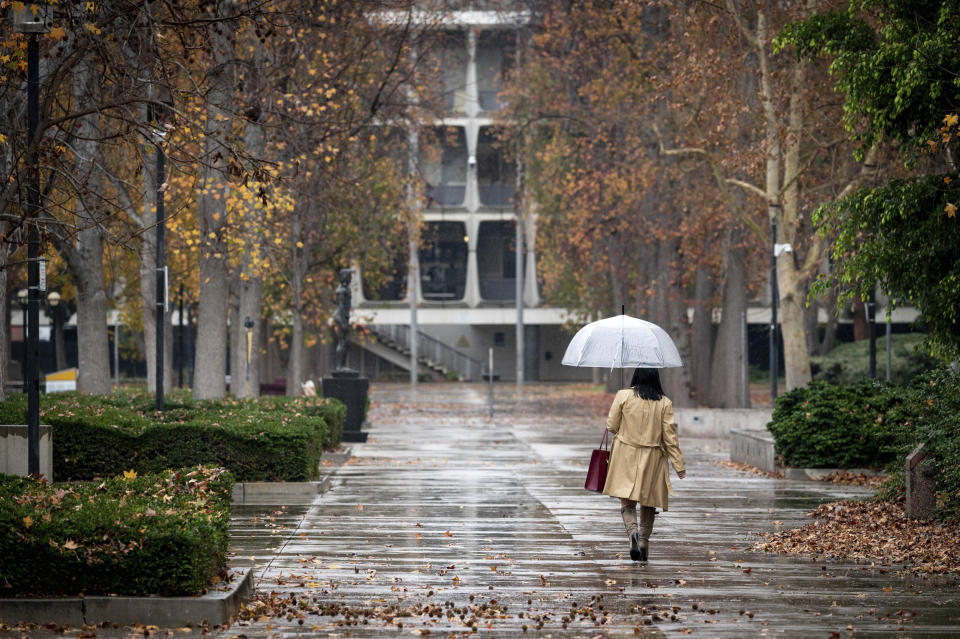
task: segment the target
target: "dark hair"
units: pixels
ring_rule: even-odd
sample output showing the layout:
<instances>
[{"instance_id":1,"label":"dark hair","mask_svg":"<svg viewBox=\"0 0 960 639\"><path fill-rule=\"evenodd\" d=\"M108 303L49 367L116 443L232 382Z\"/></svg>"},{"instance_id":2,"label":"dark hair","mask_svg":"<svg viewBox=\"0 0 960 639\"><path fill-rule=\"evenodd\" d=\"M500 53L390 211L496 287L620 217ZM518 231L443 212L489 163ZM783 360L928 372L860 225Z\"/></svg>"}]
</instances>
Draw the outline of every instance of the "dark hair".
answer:
<instances>
[{"instance_id":1,"label":"dark hair","mask_svg":"<svg viewBox=\"0 0 960 639\"><path fill-rule=\"evenodd\" d=\"M647 368L637 367L634 372L631 383L635 396L649 400L660 400L664 395L659 375L658 370L654 368Z\"/></svg>"}]
</instances>

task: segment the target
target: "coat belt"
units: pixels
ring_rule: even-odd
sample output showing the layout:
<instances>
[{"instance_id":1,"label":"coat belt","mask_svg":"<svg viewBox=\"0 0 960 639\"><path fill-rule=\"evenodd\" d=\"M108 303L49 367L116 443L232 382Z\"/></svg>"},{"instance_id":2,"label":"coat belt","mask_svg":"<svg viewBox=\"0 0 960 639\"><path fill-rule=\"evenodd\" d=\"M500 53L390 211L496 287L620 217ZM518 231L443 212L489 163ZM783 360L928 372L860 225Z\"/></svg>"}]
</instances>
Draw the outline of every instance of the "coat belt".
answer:
<instances>
[{"instance_id":1,"label":"coat belt","mask_svg":"<svg viewBox=\"0 0 960 639\"><path fill-rule=\"evenodd\" d=\"M661 444L637 444L629 442L621 438L619 434L614 438L619 442L631 447L636 448L662 448Z\"/></svg>"}]
</instances>

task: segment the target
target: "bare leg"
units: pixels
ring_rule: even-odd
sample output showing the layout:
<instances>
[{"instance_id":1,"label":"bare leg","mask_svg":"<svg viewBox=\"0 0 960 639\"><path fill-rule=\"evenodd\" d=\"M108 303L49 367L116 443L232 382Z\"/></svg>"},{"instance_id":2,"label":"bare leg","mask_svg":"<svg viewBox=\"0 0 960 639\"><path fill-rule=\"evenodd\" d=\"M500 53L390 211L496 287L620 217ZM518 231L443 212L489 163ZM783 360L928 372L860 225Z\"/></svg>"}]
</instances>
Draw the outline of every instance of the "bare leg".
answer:
<instances>
[{"instance_id":1,"label":"bare leg","mask_svg":"<svg viewBox=\"0 0 960 639\"><path fill-rule=\"evenodd\" d=\"M625 527L628 539L635 533L638 531L637 517L636 508L637 502L632 500L621 498L621 513Z\"/></svg>"}]
</instances>

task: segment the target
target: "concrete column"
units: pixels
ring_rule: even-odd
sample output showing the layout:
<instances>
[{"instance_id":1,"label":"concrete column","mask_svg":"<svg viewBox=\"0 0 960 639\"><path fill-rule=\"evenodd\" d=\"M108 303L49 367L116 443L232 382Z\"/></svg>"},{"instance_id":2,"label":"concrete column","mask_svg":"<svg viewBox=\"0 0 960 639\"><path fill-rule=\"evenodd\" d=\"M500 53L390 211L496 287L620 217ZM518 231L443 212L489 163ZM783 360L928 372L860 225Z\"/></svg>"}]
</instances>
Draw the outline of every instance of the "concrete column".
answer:
<instances>
[{"instance_id":1,"label":"concrete column","mask_svg":"<svg viewBox=\"0 0 960 639\"><path fill-rule=\"evenodd\" d=\"M468 162L466 176L466 185L464 203L465 208L471 212L476 212L480 205L478 178L476 163L476 156L478 143L479 127L476 119L468 118L465 122L464 128L466 141Z\"/></svg>"},{"instance_id":2,"label":"concrete column","mask_svg":"<svg viewBox=\"0 0 960 639\"><path fill-rule=\"evenodd\" d=\"M538 289L537 279L535 245L536 233L536 216L533 212L528 212L525 219L526 255L524 269L524 301L527 308L539 307L541 301Z\"/></svg>"},{"instance_id":3,"label":"concrete column","mask_svg":"<svg viewBox=\"0 0 960 639\"><path fill-rule=\"evenodd\" d=\"M476 53L477 39L476 30L472 28L467 28L467 48L466 83L465 87L466 95L466 99L465 112L469 118L476 118L480 113L479 96L478 89L476 65Z\"/></svg>"},{"instance_id":4,"label":"concrete column","mask_svg":"<svg viewBox=\"0 0 960 639\"><path fill-rule=\"evenodd\" d=\"M352 308L355 309L360 305L367 301L364 296L362 283L363 274L359 264L355 259L351 263L351 268L354 274L351 283Z\"/></svg>"},{"instance_id":5,"label":"concrete column","mask_svg":"<svg viewBox=\"0 0 960 639\"><path fill-rule=\"evenodd\" d=\"M479 223L475 213L469 216L465 224L468 237L467 275L464 300L471 308L477 307L481 301L480 293L478 267L476 252L478 243Z\"/></svg>"},{"instance_id":6,"label":"concrete column","mask_svg":"<svg viewBox=\"0 0 960 639\"><path fill-rule=\"evenodd\" d=\"M539 372L540 364L540 347L539 343L540 331L540 325L524 325L524 376L526 381L540 381L540 376Z\"/></svg>"}]
</instances>

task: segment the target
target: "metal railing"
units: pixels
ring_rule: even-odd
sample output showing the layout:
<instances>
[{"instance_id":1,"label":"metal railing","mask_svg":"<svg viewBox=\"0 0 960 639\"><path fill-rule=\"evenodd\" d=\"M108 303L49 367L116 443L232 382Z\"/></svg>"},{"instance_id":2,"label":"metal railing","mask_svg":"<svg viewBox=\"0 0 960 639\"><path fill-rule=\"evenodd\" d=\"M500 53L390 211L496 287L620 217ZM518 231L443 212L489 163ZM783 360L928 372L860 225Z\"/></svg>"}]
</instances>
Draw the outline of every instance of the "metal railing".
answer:
<instances>
[{"instance_id":1,"label":"metal railing","mask_svg":"<svg viewBox=\"0 0 960 639\"><path fill-rule=\"evenodd\" d=\"M445 373L449 371L455 371L461 381L473 381L480 378L485 372L483 363L432 337L418 330L417 334L418 352L418 359L420 363L434 370ZM383 343L405 353L410 353L410 327L406 325L367 325L369 331Z\"/></svg>"}]
</instances>

